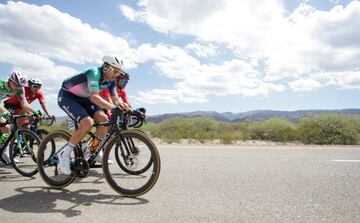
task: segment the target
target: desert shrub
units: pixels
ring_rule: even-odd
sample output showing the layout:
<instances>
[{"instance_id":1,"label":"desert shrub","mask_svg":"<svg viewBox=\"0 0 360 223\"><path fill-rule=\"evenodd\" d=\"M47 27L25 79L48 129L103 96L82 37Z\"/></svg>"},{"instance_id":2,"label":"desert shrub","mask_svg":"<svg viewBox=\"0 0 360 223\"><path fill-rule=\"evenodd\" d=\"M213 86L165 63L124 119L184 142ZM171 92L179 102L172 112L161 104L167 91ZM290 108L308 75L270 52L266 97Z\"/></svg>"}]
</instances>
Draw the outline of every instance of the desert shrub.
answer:
<instances>
[{"instance_id":1,"label":"desert shrub","mask_svg":"<svg viewBox=\"0 0 360 223\"><path fill-rule=\"evenodd\" d=\"M234 132L228 131L223 131L225 132L221 132L219 136L219 140L220 139L222 143L227 144L232 144L234 140L235 141L236 140L236 136Z\"/></svg>"},{"instance_id":2,"label":"desert shrub","mask_svg":"<svg viewBox=\"0 0 360 223\"><path fill-rule=\"evenodd\" d=\"M278 141L282 142L295 140L297 135L296 125L284 119L272 118L261 122L259 121L247 124L247 129L248 133L252 139L265 140Z\"/></svg>"},{"instance_id":3,"label":"desert shrub","mask_svg":"<svg viewBox=\"0 0 360 223\"><path fill-rule=\"evenodd\" d=\"M359 122L358 118L336 114L325 114L317 116L308 116L301 119L299 125L299 135L300 139L303 143L312 144L354 144L358 143L359 135Z\"/></svg>"}]
</instances>

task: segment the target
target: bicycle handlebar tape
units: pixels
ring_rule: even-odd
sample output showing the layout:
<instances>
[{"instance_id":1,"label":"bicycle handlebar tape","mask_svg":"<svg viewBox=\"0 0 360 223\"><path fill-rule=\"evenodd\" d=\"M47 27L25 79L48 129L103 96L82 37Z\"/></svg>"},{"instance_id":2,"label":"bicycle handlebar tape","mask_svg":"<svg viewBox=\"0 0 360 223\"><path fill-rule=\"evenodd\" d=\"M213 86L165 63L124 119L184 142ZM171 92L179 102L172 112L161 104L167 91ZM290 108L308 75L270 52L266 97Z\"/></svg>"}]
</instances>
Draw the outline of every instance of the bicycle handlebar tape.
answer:
<instances>
[{"instance_id":1,"label":"bicycle handlebar tape","mask_svg":"<svg viewBox=\"0 0 360 223\"><path fill-rule=\"evenodd\" d=\"M33 112L34 117L35 116L39 116L39 112L35 110Z\"/></svg>"},{"instance_id":2,"label":"bicycle handlebar tape","mask_svg":"<svg viewBox=\"0 0 360 223\"><path fill-rule=\"evenodd\" d=\"M5 111L4 113L3 111L1 117L4 118L6 118L8 114L9 113Z\"/></svg>"}]
</instances>

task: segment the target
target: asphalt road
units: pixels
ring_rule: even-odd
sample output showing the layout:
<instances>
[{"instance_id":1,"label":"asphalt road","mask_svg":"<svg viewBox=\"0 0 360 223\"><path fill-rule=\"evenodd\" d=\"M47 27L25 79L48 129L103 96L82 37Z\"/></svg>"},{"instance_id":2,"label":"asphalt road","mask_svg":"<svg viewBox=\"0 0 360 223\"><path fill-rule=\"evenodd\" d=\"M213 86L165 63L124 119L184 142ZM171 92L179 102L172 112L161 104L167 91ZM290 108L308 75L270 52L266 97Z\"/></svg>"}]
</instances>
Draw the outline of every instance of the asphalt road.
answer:
<instances>
[{"instance_id":1,"label":"asphalt road","mask_svg":"<svg viewBox=\"0 0 360 223\"><path fill-rule=\"evenodd\" d=\"M319 148L186 148L171 147L173 148L160 148L162 163L161 175L155 187L148 193L136 199L126 198L117 195L107 184L101 173L101 169L92 169L89 177L76 182L62 190L54 190L47 188L38 175L32 179L21 177L13 169L0 167L1 190L0 195L0 223L35 222L103 222L182 222L287 222L360 222L360 148L323 147Z\"/></svg>"}]
</instances>

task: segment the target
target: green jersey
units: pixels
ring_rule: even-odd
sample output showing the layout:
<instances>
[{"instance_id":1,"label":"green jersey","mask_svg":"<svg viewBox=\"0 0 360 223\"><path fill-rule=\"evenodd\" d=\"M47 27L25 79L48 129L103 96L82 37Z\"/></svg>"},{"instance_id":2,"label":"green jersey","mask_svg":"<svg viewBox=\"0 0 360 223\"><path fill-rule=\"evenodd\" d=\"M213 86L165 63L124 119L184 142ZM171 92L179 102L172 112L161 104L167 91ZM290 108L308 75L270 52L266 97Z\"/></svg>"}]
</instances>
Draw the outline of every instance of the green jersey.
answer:
<instances>
[{"instance_id":1,"label":"green jersey","mask_svg":"<svg viewBox=\"0 0 360 223\"><path fill-rule=\"evenodd\" d=\"M22 88L18 90L12 90L7 87L6 84L7 81L1 80L0 81L0 100L6 99L12 95L17 94L22 102L22 100L25 100L24 88Z\"/></svg>"}]
</instances>

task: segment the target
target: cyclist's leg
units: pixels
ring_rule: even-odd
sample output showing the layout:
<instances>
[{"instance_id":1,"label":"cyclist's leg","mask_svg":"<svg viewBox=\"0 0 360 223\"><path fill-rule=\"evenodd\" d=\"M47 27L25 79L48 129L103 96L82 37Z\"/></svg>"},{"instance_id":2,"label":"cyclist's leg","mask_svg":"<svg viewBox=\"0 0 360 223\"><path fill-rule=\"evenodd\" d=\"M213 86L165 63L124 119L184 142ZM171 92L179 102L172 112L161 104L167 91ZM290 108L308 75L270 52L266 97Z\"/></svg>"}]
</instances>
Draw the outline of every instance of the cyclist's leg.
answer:
<instances>
[{"instance_id":1,"label":"cyclist's leg","mask_svg":"<svg viewBox=\"0 0 360 223\"><path fill-rule=\"evenodd\" d=\"M101 110L97 111L94 115L94 120L98 122L104 122L108 121L108 116L102 111L104 110ZM107 127L105 126L100 126L98 127L97 127L96 131L96 135L99 136L105 137L107 133Z\"/></svg>"},{"instance_id":2,"label":"cyclist's leg","mask_svg":"<svg viewBox=\"0 0 360 223\"><path fill-rule=\"evenodd\" d=\"M71 118L79 123L79 127L74 133L71 137L69 143L66 144L59 153L58 158L59 156L59 165L60 171L64 174L69 175L71 174L70 165L70 155L73 149L81 140L91 129L93 125L93 121L83 106L83 99L75 96L69 93L64 90L60 90L58 100L58 104L68 115Z\"/></svg>"},{"instance_id":3,"label":"cyclist's leg","mask_svg":"<svg viewBox=\"0 0 360 223\"><path fill-rule=\"evenodd\" d=\"M22 118L18 118L18 126L20 126L22 128L30 129L29 122L29 120L24 117L20 117ZM19 115L17 114L24 115L26 113L21 107L17 109L16 109L14 114Z\"/></svg>"},{"instance_id":4,"label":"cyclist's leg","mask_svg":"<svg viewBox=\"0 0 360 223\"><path fill-rule=\"evenodd\" d=\"M11 163L9 155L9 144L5 149L4 147L2 154L0 154L2 156L6 163L10 164ZM1 127L0 130L1 131L0 136L2 136L2 134L6 134L4 133L10 134L10 131L11 127L8 123L7 125ZM8 106L4 105L4 108L1 104L0 106L0 110L1 114L6 111L12 112L14 111L10 110Z\"/></svg>"},{"instance_id":5,"label":"cyclist's leg","mask_svg":"<svg viewBox=\"0 0 360 223\"><path fill-rule=\"evenodd\" d=\"M95 121L100 122L104 122L108 121L108 118L104 111L98 106L90 101L87 105L86 107L89 114L91 114ZM95 134L101 141L105 140L105 137L107 133L107 127L103 126L98 126ZM102 151L100 151L94 161L101 162L102 158Z\"/></svg>"},{"instance_id":6,"label":"cyclist's leg","mask_svg":"<svg viewBox=\"0 0 360 223\"><path fill-rule=\"evenodd\" d=\"M86 104L82 104L84 105L84 107L90 116L94 118L95 121L100 122L104 122L108 121L108 118L104 111L98 106L89 100ZM99 136L104 137L107 133L107 128L103 126L99 126L96 130L96 136Z\"/></svg>"},{"instance_id":7,"label":"cyclist's leg","mask_svg":"<svg viewBox=\"0 0 360 223\"><path fill-rule=\"evenodd\" d=\"M89 99L85 99L78 97L77 97L69 93L64 90L60 90L58 100L58 104L62 110L64 110L70 118L79 123L79 127L74 133L70 139L70 143L74 145L78 144L86 135L91 129L93 125L93 119L89 116L93 115L91 113L89 114L84 106L84 100L85 102Z\"/></svg>"}]
</instances>

